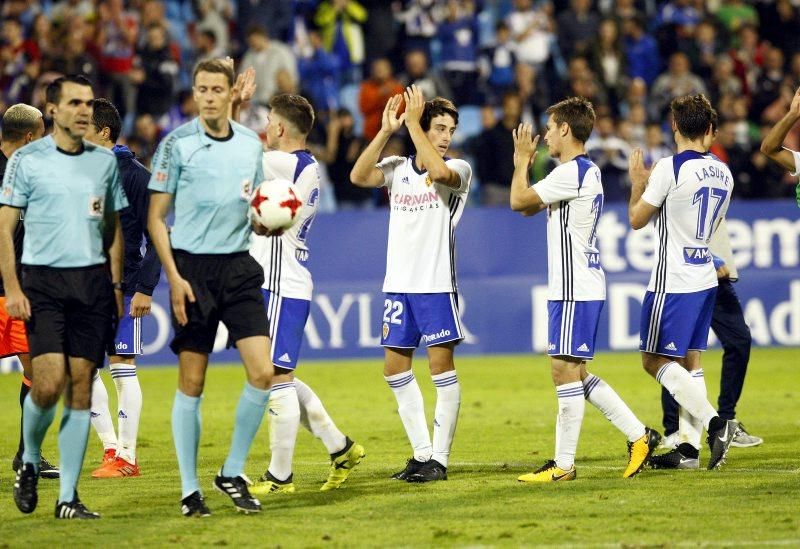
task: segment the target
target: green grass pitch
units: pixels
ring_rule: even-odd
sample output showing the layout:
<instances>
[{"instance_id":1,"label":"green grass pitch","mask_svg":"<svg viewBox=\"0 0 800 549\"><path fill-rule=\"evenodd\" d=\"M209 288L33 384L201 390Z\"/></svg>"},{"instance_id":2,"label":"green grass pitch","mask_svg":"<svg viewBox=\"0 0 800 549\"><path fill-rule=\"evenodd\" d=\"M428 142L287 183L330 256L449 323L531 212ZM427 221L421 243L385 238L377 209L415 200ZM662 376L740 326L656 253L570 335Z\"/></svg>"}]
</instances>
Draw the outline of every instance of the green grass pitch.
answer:
<instances>
[{"instance_id":1,"label":"green grass pitch","mask_svg":"<svg viewBox=\"0 0 800 549\"><path fill-rule=\"evenodd\" d=\"M295 458L295 494L262 498L264 513L254 516L237 515L225 497L211 490L212 477L223 461L229 446L234 410L245 377L239 365L211 365L202 406L203 432L200 446L199 473L213 517L187 520L179 514L180 485L171 437L170 414L177 376L174 368L145 368L139 372L145 398L139 445L141 478L99 481L89 478L103 451L92 431L79 491L89 508L101 512L103 520L86 523L53 520L58 481L41 480L39 507L30 517L18 512L13 502L11 460L17 444L19 375L0 376L0 396L7 412L0 419L0 547L161 546L357 547L506 546L799 546L800 444L800 349L754 349L738 416L752 432L765 438L762 447L731 450L722 471L644 472L630 481L620 478L626 462L625 439L588 403L576 463L579 478L574 482L540 486L519 484L515 479L552 456L556 401L545 356L498 356L457 359L463 397L448 481L427 485L413 485L387 479L411 456L391 392L384 384L380 360L302 364L299 376L316 390L341 430L366 446L367 456L340 490L324 493L317 491L327 473L328 457L322 445L301 428ZM590 369L610 383L646 424L660 428L659 386L641 370L638 355L601 353ZM247 471L253 479L264 471L269 454L266 420L251 452ZM712 351L704 356L709 394L717 398L720 352ZM435 393L422 360L415 365L431 419ZM57 461L57 418L46 439L43 453ZM115 393L109 377L104 378L115 407ZM709 452L704 447L701 456L703 466Z\"/></svg>"}]
</instances>

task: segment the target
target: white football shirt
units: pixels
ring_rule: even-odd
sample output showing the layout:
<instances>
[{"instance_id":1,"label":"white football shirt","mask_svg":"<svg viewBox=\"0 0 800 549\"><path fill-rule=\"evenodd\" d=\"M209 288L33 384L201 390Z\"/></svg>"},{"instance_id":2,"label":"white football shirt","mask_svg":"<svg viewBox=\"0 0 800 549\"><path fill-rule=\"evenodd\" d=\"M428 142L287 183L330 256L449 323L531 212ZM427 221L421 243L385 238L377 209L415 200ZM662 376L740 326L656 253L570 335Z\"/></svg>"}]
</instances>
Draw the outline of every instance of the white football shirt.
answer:
<instances>
[{"instance_id":1,"label":"white football shirt","mask_svg":"<svg viewBox=\"0 0 800 549\"><path fill-rule=\"evenodd\" d=\"M457 188L451 188L431 181L427 170L419 171L414 163L415 157L390 156L376 165L384 173L384 185L389 189L390 211L386 274L382 291L389 293L430 293L457 292L455 246L455 229L461 217L470 187L472 171L468 163L460 159L445 159L447 166L459 174L462 184Z\"/></svg>"},{"instance_id":2,"label":"white football shirt","mask_svg":"<svg viewBox=\"0 0 800 549\"><path fill-rule=\"evenodd\" d=\"M548 299L556 301L579 301L606 300L605 276L600 263L600 255L596 245L596 227L602 211L604 198L600 169L585 155L580 155L575 158L556 167L542 180L536 183L533 188L548 207L547 241L548 245Z\"/></svg>"},{"instance_id":3,"label":"white football shirt","mask_svg":"<svg viewBox=\"0 0 800 549\"><path fill-rule=\"evenodd\" d=\"M649 291L660 293L684 293L697 292L717 286L717 277L708 243L727 211L734 182L728 166L712 155L691 151L685 151L659 161L654 167L642 197L646 202L660 209L655 221L656 236L655 247L655 264L648 287Z\"/></svg>"},{"instance_id":4,"label":"white football shirt","mask_svg":"<svg viewBox=\"0 0 800 549\"><path fill-rule=\"evenodd\" d=\"M267 237L253 234L250 249L251 254L265 270L265 281L263 288L283 297L310 300L313 292L313 283L310 271L305 267L309 257L307 241L309 231L315 215L319 197L319 167L317 162L308 150L303 150L290 153L279 151L266 151L263 157L263 168L265 180L284 179L294 183L304 199L304 203L299 214L299 218L294 225L280 236Z\"/></svg>"}]
</instances>

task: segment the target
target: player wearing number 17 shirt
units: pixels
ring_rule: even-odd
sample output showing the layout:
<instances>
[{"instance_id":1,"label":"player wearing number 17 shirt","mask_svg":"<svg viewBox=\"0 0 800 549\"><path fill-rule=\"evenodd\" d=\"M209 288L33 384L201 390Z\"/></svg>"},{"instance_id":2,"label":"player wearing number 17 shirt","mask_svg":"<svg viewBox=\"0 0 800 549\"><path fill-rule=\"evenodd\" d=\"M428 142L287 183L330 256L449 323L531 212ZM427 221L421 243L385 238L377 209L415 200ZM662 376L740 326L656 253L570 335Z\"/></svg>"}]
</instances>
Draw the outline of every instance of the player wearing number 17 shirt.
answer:
<instances>
[{"instance_id":1,"label":"player wearing number 17 shirt","mask_svg":"<svg viewBox=\"0 0 800 549\"><path fill-rule=\"evenodd\" d=\"M463 338L458 313L455 261L454 232L462 213L469 189L472 171L465 161L445 157L458 122L458 111L450 101L438 97L426 102L417 86L410 86L405 93L405 114L397 115L404 98L397 94L389 100L384 110L381 130L360 156L351 172L352 183L362 187L387 187L391 197L386 276L383 289L386 295L383 319L381 343L385 350L384 375L398 402L398 410L414 453L403 470L392 476L396 479L417 482L446 480L448 461L460 405L460 389L453 361L454 348ZM427 347L430 370L437 393L432 444L428 429L422 396L412 370L412 354L421 342ZM404 123L407 128L417 153L409 157L391 156L378 162L382 150L393 133Z\"/></svg>"},{"instance_id":2,"label":"player wearing number 17 shirt","mask_svg":"<svg viewBox=\"0 0 800 549\"><path fill-rule=\"evenodd\" d=\"M658 161L650 174L644 167L642 153L638 148L631 155L629 171L633 185L628 213L633 230L641 229L655 216L655 264L643 303L640 331L640 347L644 369L669 391L682 408L697 424L697 432L705 427L708 433L707 441L711 454L707 469L716 469L723 463L729 447L738 432L738 423L721 419L707 398L703 375L692 375L701 369L700 354L706 347L718 282L708 242L727 211L734 180L726 164L706 152L705 139L713 133L714 110L703 94L676 97L671 103L672 123L678 153Z\"/></svg>"},{"instance_id":3,"label":"player wearing number 17 shirt","mask_svg":"<svg viewBox=\"0 0 800 549\"><path fill-rule=\"evenodd\" d=\"M601 379L587 371L586 361L593 359L599 316L605 301L605 278L596 244L596 228L602 209L604 196L600 170L586 155L585 144L594 126L595 114L591 103L582 98L573 97L547 108L548 117L545 139L550 155L562 162L547 177L530 187L528 180L529 168L535 157L539 137L531 139L532 127L523 123L514 133L515 154L510 202L512 209L526 215L533 215L547 208L548 278L548 353L551 359L551 371L557 394L558 409L554 458L535 471L517 478L523 482L544 483L573 480L577 477L574 462L586 401L598 408L628 439L629 462L622 476L629 479L639 473L660 441L660 435L642 423L613 389Z\"/></svg>"}]
</instances>

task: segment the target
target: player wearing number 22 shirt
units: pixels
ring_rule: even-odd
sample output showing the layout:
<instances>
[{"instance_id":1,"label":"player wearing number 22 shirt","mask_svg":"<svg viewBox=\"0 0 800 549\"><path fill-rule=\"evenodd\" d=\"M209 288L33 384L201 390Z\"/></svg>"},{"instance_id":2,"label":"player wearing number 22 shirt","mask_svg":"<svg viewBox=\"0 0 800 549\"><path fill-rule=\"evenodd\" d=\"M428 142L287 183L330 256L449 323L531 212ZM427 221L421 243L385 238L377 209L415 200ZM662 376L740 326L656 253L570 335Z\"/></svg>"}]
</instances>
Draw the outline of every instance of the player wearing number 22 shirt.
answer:
<instances>
[{"instance_id":1,"label":"player wearing number 22 shirt","mask_svg":"<svg viewBox=\"0 0 800 549\"><path fill-rule=\"evenodd\" d=\"M722 420L708 401L700 363L700 352L706 349L718 282L708 242L727 211L733 186L733 178L727 165L708 153L703 141L713 133L713 120L716 114L703 94L675 98L670 105L678 154L660 160L649 175L643 169L640 150L633 151L630 162L632 186L629 214L632 227L639 230L655 217L655 263L643 303L640 330L640 349L645 370L667 389L687 414L681 421L698 423L692 430L699 432L706 427L710 452L709 469L718 468L739 428L735 422Z\"/></svg>"},{"instance_id":2,"label":"player wearing number 22 shirt","mask_svg":"<svg viewBox=\"0 0 800 549\"><path fill-rule=\"evenodd\" d=\"M405 114L397 115L403 99L399 94L391 98L384 109L381 131L359 157L351 173L352 182L363 187L387 187L390 198L390 216L381 343L385 350L384 375L398 402L398 410L413 451L413 456L393 478L413 482L446 480L448 460L460 407L460 389L453 361L454 348L463 338L458 312L454 232L463 211L471 180L471 168L465 161L445 157L458 122L458 112L450 101L438 98L425 102L418 88L412 86L405 91ZM412 354L421 342L426 346L431 374L437 393L432 442L428 430L422 396L412 370ZM417 154L408 157L390 156L378 162L381 151L391 136L405 122Z\"/></svg>"}]
</instances>

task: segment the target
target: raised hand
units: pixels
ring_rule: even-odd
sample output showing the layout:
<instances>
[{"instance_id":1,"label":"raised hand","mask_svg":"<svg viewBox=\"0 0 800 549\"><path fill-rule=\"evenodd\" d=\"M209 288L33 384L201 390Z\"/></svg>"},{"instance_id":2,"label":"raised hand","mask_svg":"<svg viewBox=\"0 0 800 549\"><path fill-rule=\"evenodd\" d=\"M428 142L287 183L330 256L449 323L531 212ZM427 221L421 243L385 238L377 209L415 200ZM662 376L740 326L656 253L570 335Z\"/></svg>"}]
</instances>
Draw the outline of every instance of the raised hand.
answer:
<instances>
[{"instance_id":1,"label":"raised hand","mask_svg":"<svg viewBox=\"0 0 800 549\"><path fill-rule=\"evenodd\" d=\"M234 103L243 104L251 100L254 95L256 89L255 76L255 69L250 67L243 72L237 75L232 91L232 96Z\"/></svg>"},{"instance_id":2,"label":"raised hand","mask_svg":"<svg viewBox=\"0 0 800 549\"><path fill-rule=\"evenodd\" d=\"M405 110L406 123L408 126L409 123L418 124L421 118L424 108L425 100L421 89L415 85L406 88L404 93L405 105L406 103Z\"/></svg>"},{"instance_id":3,"label":"raised hand","mask_svg":"<svg viewBox=\"0 0 800 549\"><path fill-rule=\"evenodd\" d=\"M650 177L650 170L645 167L643 151L639 148L634 148L629 158L629 174L631 181L634 185L645 185Z\"/></svg>"},{"instance_id":4,"label":"raised hand","mask_svg":"<svg viewBox=\"0 0 800 549\"><path fill-rule=\"evenodd\" d=\"M407 116L405 113L398 117L398 111L404 98L399 94L392 97L388 100L383 112L381 131L389 133L394 133L400 128Z\"/></svg>"},{"instance_id":5,"label":"raised hand","mask_svg":"<svg viewBox=\"0 0 800 549\"><path fill-rule=\"evenodd\" d=\"M798 88L795 93L793 97L790 105L789 112L794 115L800 117L800 88Z\"/></svg>"},{"instance_id":6,"label":"raised hand","mask_svg":"<svg viewBox=\"0 0 800 549\"><path fill-rule=\"evenodd\" d=\"M514 161L515 165L522 165L527 167L534 161L537 154L537 148L540 137L538 134L533 137L533 128L532 124L520 124L517 129L512 130L512 134L514 143Z\"/></svg>"}]
</instances>

